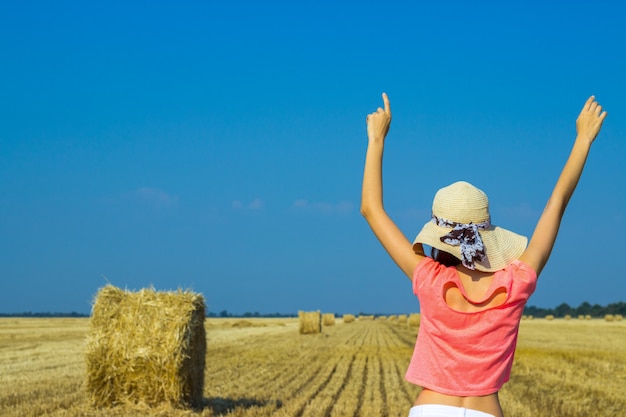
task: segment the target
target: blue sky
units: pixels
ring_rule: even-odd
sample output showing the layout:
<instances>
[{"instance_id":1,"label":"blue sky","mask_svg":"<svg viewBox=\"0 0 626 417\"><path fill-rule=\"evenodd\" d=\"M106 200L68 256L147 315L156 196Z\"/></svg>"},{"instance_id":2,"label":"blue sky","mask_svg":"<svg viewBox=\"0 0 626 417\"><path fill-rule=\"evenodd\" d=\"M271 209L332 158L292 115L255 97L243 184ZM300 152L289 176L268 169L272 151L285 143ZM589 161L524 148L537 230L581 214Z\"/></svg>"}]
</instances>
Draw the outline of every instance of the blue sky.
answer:
<instances>
[{"instance_id":1,"label":"blue sky","mask_svg":"<svg viewBox=\"0 0 626 417\"><path fill-rule=\"evenodd\" d=\"M133 290L149 286L162 290L189 288L204 294L210 311L288 313L312 309L342 313L374 312L395 313L418 311L409 282L386 255L359 214L360 186L366 145L365 116L381 104L381 92L389 93L394 116L384 156L385 205L389 213L411 240L428 219L435 190L463 178L489 194L493 223L530 236L575 138L575 119L586 98L593 93L609 113L564 219L557 244L529 304L551 308L565 301L574 307L585 301L602 304L626 300L626 277L619 265L624 255L626 184L626 82L626 35L624 2L472 2L296 2L0 2L0 312L43 311L89 311L94 293L108 283Z\"/></svg>"}]
</instances>

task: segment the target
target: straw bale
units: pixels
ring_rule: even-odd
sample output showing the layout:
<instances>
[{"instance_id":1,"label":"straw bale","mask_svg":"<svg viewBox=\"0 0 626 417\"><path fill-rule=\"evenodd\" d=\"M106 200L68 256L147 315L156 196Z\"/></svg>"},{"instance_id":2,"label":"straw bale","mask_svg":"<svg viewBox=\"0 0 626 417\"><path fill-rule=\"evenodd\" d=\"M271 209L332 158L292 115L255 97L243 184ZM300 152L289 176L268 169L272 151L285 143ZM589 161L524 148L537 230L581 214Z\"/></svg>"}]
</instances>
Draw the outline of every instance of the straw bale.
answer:
<instances>
[{"instance_id":1,"label":"straw bale","mask_svg":"<svg viewBox=\"0 0 626 417\"><path fill-rule=\"evenodd\" d=\"M94 300L86 347L86 369L87 379L86 388L92 404L98 407L107 407L119 405L168 405L181 408L202 406L206 349L205 316L205 304L203 296L190 291L158 292L153 289L143 289L137 292L130 292L108 285L99 291Z\"/></svg>"},{"instance_id":2,"label":"straw bale","mask_svg":"<svg viewBox=\"0 0 626 417\"><path fill-rule=\"evenodd\" d=\"M343 322L346 323L351 323L355 321L355 316L352 314L344 314L343 317Z\"/></svg>"},{"instance_id":3,"label":"straw bale","mask_svg":"<svg viewBox=\"0 0 626 417\"><path fill-rule=\"evenodd\" d=\"M370 320L374 320L374 316L372 315L366 315L361 314L358 318L360 322L361 321Z\"/></svg>"},{"instance_id":4,"label":"straw bale","mask_svg":"<svg viewBox=\"0 0 626 417\"><path fill-rule=\"evenodd\" d=\"M623 319L623 315L619 314L616 314L614 317L615 321L622 321Z\"/></svg>"},{"instance_id":5,"label":"straw bale","mask_svg":"<svg viewBox=\"0 0 626 417\"><path fill-rule=\"evenodd\" d=\"M316 334L321 333L322 325L321 319L321 315L320 311L313 311L307 312L303 311L299 311L298 315L299 317L299 334Z\"/></svg>"},{"instance_id":6,"label":"straw bale","mask_svg":"<svg viewBox=\"0 0 626 417\"><path fill-rule=\"evenodd\" d=\"M335 324L335 317L334 313L324 313L322 316L322 322L323 326L334 326Z\"/></svg>"},{"instance_id":7,"label":"straw bale","mask_svg":"<svg viewBox=\"0 0 626 417\"><path fill-rule=\"evenodd\" d=\"M610 314L606 314L605 317L605 321L610 322L614 321L614 315Z\"/></svg>"},{"instance_id":8,"label":"straw bale","mask_svg":"<svg viewBox=\"0 0 626 417\"><path fill-rule=\"evenodd\" d=\"M401 314L399 315L398 316L398 324L406 324L407 322L407 315L405 314Z\"/></svg>"},{"instance_id":9,"label":"straw bale","mask_svg":"<svg viewBox=\"0 0 626 417\"><path fill-rule=\"evenodd\" d=\"M255 324L247 320L239 320L231 324L231 327L240 328L258 327L262 327L261 325L257 326L255 326Z\"/></svg>"},{"instance_id":10,"label":"straw bale","mask_svg":"<svg viewBox=\"0 0 626 417\"><path fill-rule=\"evenodd\" d=\"M545 319L550 321L553 320L554 320L554 315L547 315L546 314Z\"/></svg>"},{"instance_id":11,"label":"straw bale","mask_svg":"<svg viewBox=\"0 0 626 417\"><path fill-rule=\"evenodd\" d=\"M419 313L412 313L414 314L410 314L408 320L408 326L411 327L419 327L420 325L420 320L421 318Z\"/></svg>"},{"instance_id":12,"label":"straw bale","mask_svg":"<svg viewBox=\"0 0 626 417\"><path fill-rule=\"evenodd\" d=\"M570 316L572 315L566 314L564 317L565 320L571 320L572 317Z\"/></svg>"}]
</instances>

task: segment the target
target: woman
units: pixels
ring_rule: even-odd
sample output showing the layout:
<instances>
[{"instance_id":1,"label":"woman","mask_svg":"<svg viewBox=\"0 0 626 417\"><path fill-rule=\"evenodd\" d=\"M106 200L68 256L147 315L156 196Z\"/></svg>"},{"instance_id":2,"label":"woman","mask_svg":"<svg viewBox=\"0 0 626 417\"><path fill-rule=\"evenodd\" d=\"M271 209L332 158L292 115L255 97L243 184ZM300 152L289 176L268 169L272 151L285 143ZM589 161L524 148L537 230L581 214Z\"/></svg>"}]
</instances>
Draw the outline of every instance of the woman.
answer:
<instances>
[{"instance_id":1,"label":"woman","mask_svg":"<svg viewBox=\"0 0 626 417\"><path fill-rule=\"evenodd\" d=\"M586 102L576 122L577 135L572 150L528 244L526 238L491 224L487 195L469 183L457 182L438 191L433 202L432 218L422 229L413 243L409 242L384 210L382 192L382 160L384 145L391 121L391 111L388 96L383 93L384 106L367 116L368 145L363 179L361 211L374 233L394 261L412 282L414 291L420 302L421 324L413 356L406 374L407 380L423 387L408 417L427 416L504 416L498 398L498 391L509 378L521 315L525 304L535 288L537 278L548 260L566 207L576 187L592 144L598 134L607 114L592 96ZM425 256L422 243L432 247L434 259Z\"/></svg>"}]
</instances>

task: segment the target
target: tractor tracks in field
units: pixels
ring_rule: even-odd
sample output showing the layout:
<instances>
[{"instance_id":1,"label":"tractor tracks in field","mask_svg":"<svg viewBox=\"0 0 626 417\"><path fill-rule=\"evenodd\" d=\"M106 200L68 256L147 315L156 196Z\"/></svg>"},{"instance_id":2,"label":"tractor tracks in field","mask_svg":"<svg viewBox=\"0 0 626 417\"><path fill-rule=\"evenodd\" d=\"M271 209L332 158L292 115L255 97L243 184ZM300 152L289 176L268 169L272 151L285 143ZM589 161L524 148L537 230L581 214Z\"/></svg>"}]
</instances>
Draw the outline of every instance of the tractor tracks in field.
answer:
<instances>
[{"instance_id":1,"label":"tractor tracks in field","mask_svg":"<svg viewBox=\"0 0 626 417\"><path fill-rule=\"evenodd\" d=\"M352 371L354 363L355 363L356 355L353 355L350 361L347 372L342 382L338 391L332 396L331 403L324 411L323 416L326 417L331 417L331 412L338 399L344 391L346 387L348 382L352 376Z\"/></svg>"},{"instance_id":2,"label":"tractor tracks in field","mask_svg":"<svg viewBox=\"0 0 626 417\"><path fill-rule=\"evenodd\" d=\"M227 351L214 351L221 360L230 361L229 373L217 372L222 377L236 378L237 383L215 384L213 389L226 398L240 398L244 393L268 404L259 415L270 415L278 417L342 417L347 415L365 417L375 415L385 417L400 415L410 408L414 397L406 386L401 369L406 366L410 357L411 333L398 324L374 320L363 321L329 328L317 335L302 335L295 333L289 337L264 335L244 345L238 344ZM254 378L243 378L245 369L254 369Z\"/></svg>"}]
</instances>

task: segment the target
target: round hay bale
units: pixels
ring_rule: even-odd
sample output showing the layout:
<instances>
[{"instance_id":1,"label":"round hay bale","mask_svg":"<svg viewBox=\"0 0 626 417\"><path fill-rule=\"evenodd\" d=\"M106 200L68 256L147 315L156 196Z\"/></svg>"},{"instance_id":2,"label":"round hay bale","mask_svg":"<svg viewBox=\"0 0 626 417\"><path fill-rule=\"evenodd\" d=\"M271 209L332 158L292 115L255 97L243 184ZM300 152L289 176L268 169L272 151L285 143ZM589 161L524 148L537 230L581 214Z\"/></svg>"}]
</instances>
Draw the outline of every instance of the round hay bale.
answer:
<instances>
[{"instance_id":1,"label":"round hay bale","mask_svg":"<svg viewBox=\"0 0 626 417\"><path fill-rule=\"evenodd\" d=\"M421 318L419 313L413 313L409 315L408 320L408 326L411 327L419 327L420 325L420 320Z\"/></svg>"},{"instance_id":2,"label":"round hay bale","mask_svg":"<svg viewBox=\"0 0 626 417\"><path fill-rule=\"evenodd\" d=\"M554 320L554 315L546 315L545 318L546 320L550 321Z\"/></svg>"},{"instance_id":3,"label":"round hay bale","mask_svg":"<svg viewBox=\"0 0 626 417\"><path fill-rule=\"evenodd\" d=\"M255 324L247 320L239 320L233 323L232 323L231 327L240 328L244 328L255 327Z\"/></svg>"},{"instance_id":4,"label":"round hay bale","mask_svg":"<svg viewBox=\"0 0 626 417\"><path fill-rule=\"evenodd\" d=\"M344 314L343 317L343 322L346 323L353 323L355 320L355 316L352 314Z\"/></svg>"},{"instance_id":5,"label":"round hay bale","mask_svg":"<svg viewBox=\"0 0 626 417\"><path fill-rule=\"evenodd\" d=\"M149 406L168 404L177 407L201 407L203 399L205 359L206 354L205 305L203 296L190 291L158 292L153 289L143 289L137 292L130 292L108 285L99 291L94 300L86 346L86 387L92 406L103 407L130 404L145 404Z\"/></svg>"},{"instance_id":6,"label":"round hay bale","mask_svg":"<svg viewBox=\"0 0 626 417\"><path fill-rule=\"evenodd\" d=\"M605 317L605 321L609 322L613 322L614 320L614 315L610 314L606 314Z\"/></svg>"},{"instance_id":7,"label":"round hay bale","mask_svg":"<svg viewBox=\"0 0 626 417\"><path fill-rule=\"evenodd\" d=\"M564 317L565 320L571 320L572 317L570 316L572 315L566 314Z\"/></svg>"},{"instance_id":8,"label":"round hay bale","mask_svg":"<svg viewBox=\"0 0 626 417\"><path fill-rule=\"evenodd\" d=\"M614 319L616 321L621 321L623 320L623 316L620 314L615 314Z\"/></svg>"},{"instance_id":9,"label":"round hay bale","mask_svg":"<svg viewBox=\"0 0 626 417\"><path fill-rule=\"evenodd\" d=\"M302 311L298 311L299 323L299 334L317 334L321 333L322 328L321 315L320 311L312 311L308 312Z\"/></svg>"},{"instance_id":10,"label":"round hay bale","mask_svg":"<svg viewBox=\"0 0 626 417\"><path fill-rule=\"evenodd\" d=\"M407 323L407 315L405 314L400 314L402 315L398 315L398 324L403 324L403 325Z\"/></svg>"},{"instance_id":11,"label":"round hay bale","mask_svg":"<svg viewBox=\"0 0 626 417\"><path fill-rule=\"evenodd\" d=\"M335 317L334 313L324 313L322 316L322 325L325 326L334 326L335 324Z\"/></svg>"}]
</instances>

